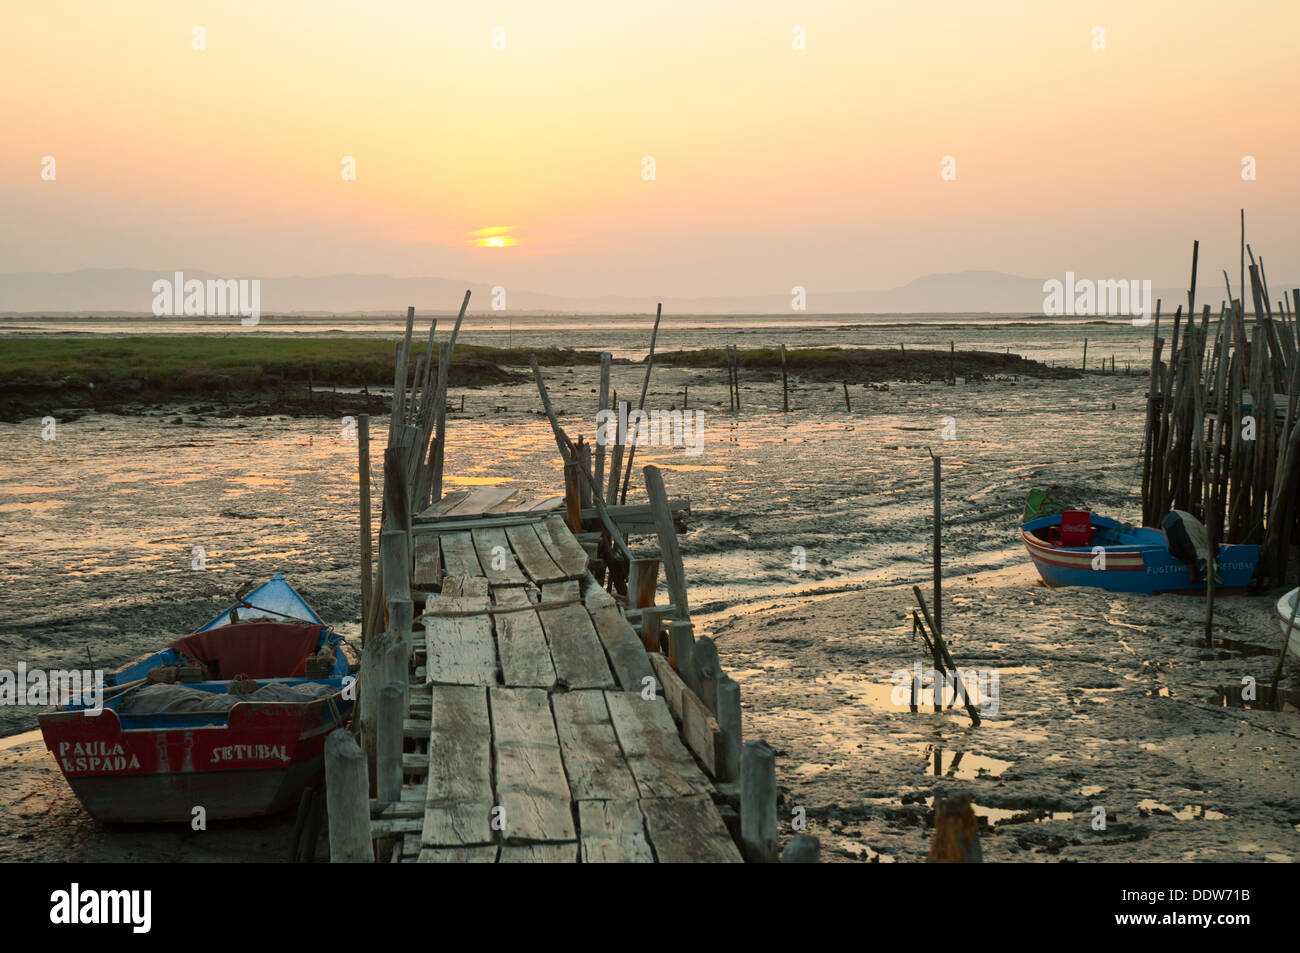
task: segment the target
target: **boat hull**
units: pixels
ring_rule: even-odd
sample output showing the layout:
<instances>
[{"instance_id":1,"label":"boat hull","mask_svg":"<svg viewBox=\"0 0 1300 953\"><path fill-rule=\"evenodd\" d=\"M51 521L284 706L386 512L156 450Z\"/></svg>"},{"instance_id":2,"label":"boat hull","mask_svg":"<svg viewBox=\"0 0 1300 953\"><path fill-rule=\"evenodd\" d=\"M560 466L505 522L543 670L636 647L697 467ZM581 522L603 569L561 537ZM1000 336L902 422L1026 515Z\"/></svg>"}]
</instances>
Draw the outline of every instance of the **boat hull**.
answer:
<instances>
[{"instance_id":1,"label":"boat hull","mask_svg":"<svg viewBox=\"0 0 1300 953\"><path fill-rule=\"evenodd\" d=\"M1300 620L1295 611L1297 598L1300 598L1300 587L1282 595L1275 606L1275 614L1282 631L1286 644L1287 652L1300 657Z\"/></svg>"},{"instance_id":2,"label":"boat hull","mask_svg":"<svg viewBox=\"0 0 1300 953\"><path fill-rule=\"evenodd\" d=\"M1099 532L1099 544L1091 547L1056 547L1035 533L1053 525L1061 518L1057 515L1044 517L1022 525L1022 540L1043 582L1052 587L1083 586L1117 592L1145 594L1203 594L1207 588L1204 581L1193 583L1187 567L1173 557L1158 530L1124 527L1109 518L1094 515L1092 519ZM1259 555L1258 545L1219 545L1217 563L1223 582L1215 587L1218 592L1244 592L1252 579Z\"/></svg>"},{"instance_id":3,"label":"boat hull","mask_svg":"<svg viewBox=\"0 0 1300 953\"><path fill-rule=\"evenodd\" d=\"M192 822L199 807L208 821L272 814L295 805L304 787L320 782L324 741L329 732L343 725L352 705L338 693L307 704L271 704L241 703L230 710L226 725L124 728L116 711L107 708L95 716L82 711L54 711L40 715L41 734L77 797L91 815L105 822Z\"/></svg>"}]
</instances>

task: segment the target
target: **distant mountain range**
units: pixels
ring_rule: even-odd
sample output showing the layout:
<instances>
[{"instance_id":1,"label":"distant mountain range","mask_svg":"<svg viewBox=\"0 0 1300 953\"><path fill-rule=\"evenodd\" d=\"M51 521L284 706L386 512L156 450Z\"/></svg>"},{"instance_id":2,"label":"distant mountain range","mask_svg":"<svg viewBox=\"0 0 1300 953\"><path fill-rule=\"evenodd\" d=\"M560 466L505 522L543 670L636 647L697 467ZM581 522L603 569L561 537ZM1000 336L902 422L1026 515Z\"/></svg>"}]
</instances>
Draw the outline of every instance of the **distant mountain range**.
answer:
<instances>
[{"instance_id":1,"label":"distant mountain range","mask_svg":"<svg viewBox=\"0 0 1300 953\"><path fill-rule=\"evenodd\" d=\"M805 310L811 314L999 313L1004 314L1043 314L1044 280L991 271L965 271L922 276L899 287L873 291L829 292L807 289ZM440 278L345 274L315 277L261 278L261 313L326 313L343 314L400 312L412 304L422 313L455 311L466 288L473 290L472 307L477 313L491 309L492 286ZM152 285L159 278L171 279L174 273L141 269L86 269L77 271L0 273L0 313L40 314L150 313L154 296ZM509 312L628 314L653 312L653 297L549 295L508 287L506 304ZM661 298L666 314L778 314L792 311L792 292L774 294ZM1167 314L1186 299L1185 289L1156 289L1151 294L1164 300ZM185 280L257 276L219 276L200 271L185 271ZM1223 289L1205 289L1203 300L1217 308ZM1273 297L1277 297L1288 285L1274 285Z\"/></svg>"}]
</instances>

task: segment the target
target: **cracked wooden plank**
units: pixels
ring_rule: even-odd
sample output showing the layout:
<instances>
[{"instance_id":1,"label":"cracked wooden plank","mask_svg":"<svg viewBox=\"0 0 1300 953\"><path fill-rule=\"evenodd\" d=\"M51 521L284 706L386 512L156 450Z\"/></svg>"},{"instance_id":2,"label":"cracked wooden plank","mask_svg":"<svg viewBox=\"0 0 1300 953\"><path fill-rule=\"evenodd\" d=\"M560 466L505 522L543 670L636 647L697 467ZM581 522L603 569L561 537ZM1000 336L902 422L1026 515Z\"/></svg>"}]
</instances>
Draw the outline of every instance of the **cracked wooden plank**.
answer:
<instances>
[{"instance_id":1,"label":"cracked wooden plank","mask_svg":"<svg viewBox=\"0 0 1300 953\"><path fill-rule=\"evenodd\" d=\"M492 843L491 812L494 801L492 787L492 735L486 689L480 686L434 686L432 693L432 718L429 737L427 786L421 841L426 846L460 846Z\"/></svg>"},{"instance_id":2,"label":"cracked wooden plank","mask_svg":"<svg viewBox=\"0 0 1300 953\"><path fill-rule=\"evenodd\" d=\"M497 802L504 810L504 832L507 840L527 842L576 841L570 794L547 692L541 689L492 687L489 693L494 735Z\"/></svg>"}]
</instances>

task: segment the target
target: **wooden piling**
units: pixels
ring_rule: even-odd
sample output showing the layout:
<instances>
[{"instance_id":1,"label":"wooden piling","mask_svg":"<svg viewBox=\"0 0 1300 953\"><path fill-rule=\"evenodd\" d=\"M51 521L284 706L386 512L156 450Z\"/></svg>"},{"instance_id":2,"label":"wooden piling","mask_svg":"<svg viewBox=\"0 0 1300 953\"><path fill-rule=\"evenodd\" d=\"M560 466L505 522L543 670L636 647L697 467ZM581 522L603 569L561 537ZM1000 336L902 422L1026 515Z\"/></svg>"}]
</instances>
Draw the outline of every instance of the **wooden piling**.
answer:
<instances>
[{"instance_id":1,"label":"wooden piling","mask_svg":"<svg viewBox=\"0 0 1300 953\"><path fill-rule=\"evenodd\" d=\"M722 734L723 763L722 780L738 781L740 777L740 764L742 752L742 714L739 683L724 674L718 685L716 718Z\"/></svg>"},{"instance_id":2,"label":"wooden piling","mask_svg":"<svg viewBox=\"0 0 1300 953\"><path fill-rule=\"evenodd\" d=\"M329 819L330 862L374 862L374 856L370 833L368 786L365 757L351 734L344 729L336 729L327 737L324 748L325 777Z\"/></svg>"},{"instance_id":3,"label":"wooden piling","mask_svg":"<svg viewBox=\"0 0 1300 953\"><path fill-rule=\"evenodd\" d=\"M357 420L359 491L360 572L361 582L361 611L362 627L361 638L363 645L367 634L365 622L369 619L373 585L372 524L370 489L370 467L369 456L370 416L362 413Z\"/></svg>"},{"instance_id":4,"label":"wooden piling","mask_svg":"<svg viewBox=\"0 0 1300 953\"><path fill-rule=\"evenodd\" d=\"M787 355L785 345L781 343L780 347L783 400L783 412L788 412L789 408L788 403Z\"/></svg>"},{"instance_id":5,"label":"wooden piling","mask_svg":"<svg viewBox=\"0 0 1300 953\"><path fill-rule=\"evenodd\" d=\"M377 734L377 799L382 802L394 803L400 800L403 782L402 763L403 724L405 715L403 686L391 681L382 688L379 694Z\"/></svg>"},{"instance_id":6,"label":"wooden piling","mask_svg":"<svg viewBox=\"0 0 1300 953\"><path fill-rule=\"evenodd\" d=\"M776 788L774 754L765 741L747 741L743 747L740 776L740 803L742 852L746 861L756 863L771 863L777 860Z\"/></svg>"}]
</instances>

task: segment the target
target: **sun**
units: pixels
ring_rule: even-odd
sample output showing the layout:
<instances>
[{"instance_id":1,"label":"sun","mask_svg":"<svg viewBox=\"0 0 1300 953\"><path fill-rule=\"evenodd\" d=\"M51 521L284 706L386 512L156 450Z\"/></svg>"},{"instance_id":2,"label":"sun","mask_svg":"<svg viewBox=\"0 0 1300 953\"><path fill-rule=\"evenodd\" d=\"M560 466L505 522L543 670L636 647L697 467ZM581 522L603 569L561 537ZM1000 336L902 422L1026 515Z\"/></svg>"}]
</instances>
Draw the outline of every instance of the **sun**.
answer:
<instances>
[{"instance_id":1,"label":"sun","mask_svg":"<svg viewBox=\"0 0 1300 953\"><path fill-rule=\"evenodd\" d=\"M472 243L478 247L494 248L509 247L518 244L518 240L508 233L514 226L493 226L470 233Z\"/></svg>"}]
</instances>

